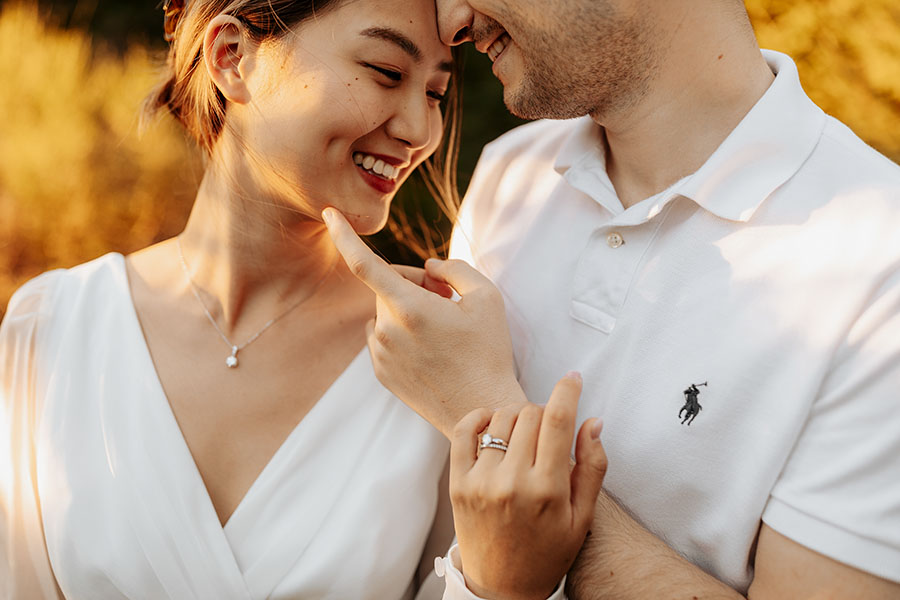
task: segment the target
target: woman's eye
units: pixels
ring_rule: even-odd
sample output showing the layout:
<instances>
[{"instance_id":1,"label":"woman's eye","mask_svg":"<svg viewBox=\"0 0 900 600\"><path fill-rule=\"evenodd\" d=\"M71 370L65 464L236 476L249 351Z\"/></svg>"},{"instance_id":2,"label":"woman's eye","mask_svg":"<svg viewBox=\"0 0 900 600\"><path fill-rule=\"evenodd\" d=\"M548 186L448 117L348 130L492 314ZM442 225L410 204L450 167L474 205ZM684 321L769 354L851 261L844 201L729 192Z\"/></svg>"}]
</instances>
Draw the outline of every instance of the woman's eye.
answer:
<instances>
[{"instance_id":1,"label":"woman's eye","mask_svg":"<svg viewBox=\"0 0 900 600\"><path fill-rule=\"evenodd\" d=\"M401 72L400 72L369 64L365 64L366 67L379 73L394 82L400 82L403 76Z\"/></svg>"},{"instance_id":2,"label":"woman's eye","mask_svg":"<svg viewBox=\"0 0 900 600\"><path fill-rule=\"evenodd\" d=\"M445 100L446 96L445 94L442 94L438 92L433 91L429 91L427 94L429 97L439 102L443 102Z\"/></svg>"}]
</instances>

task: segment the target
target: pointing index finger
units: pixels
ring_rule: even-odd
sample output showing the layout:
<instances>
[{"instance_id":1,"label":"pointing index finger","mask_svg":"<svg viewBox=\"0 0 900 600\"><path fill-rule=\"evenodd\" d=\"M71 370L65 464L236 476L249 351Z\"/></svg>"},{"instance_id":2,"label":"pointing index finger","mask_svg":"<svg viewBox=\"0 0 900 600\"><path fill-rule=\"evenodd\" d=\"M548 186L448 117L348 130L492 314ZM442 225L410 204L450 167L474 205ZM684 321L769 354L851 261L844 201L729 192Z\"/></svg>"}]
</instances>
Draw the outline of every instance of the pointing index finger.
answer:
<instances>
[{"instance_id":1,"label":"pointing index finger","mask_svg":"<svg viewBox=\"0 0 900 600\"><path fill-rule=\"evenodd\" d=\"M392 269L389 264L379 257L363 242L343 215L336 209L329 207L322 211L322 216L333 242L353 274L384 300L391 304L397 303L402 296L409 293L409 288L417 288Z\"/></svg>"}]
</instances>

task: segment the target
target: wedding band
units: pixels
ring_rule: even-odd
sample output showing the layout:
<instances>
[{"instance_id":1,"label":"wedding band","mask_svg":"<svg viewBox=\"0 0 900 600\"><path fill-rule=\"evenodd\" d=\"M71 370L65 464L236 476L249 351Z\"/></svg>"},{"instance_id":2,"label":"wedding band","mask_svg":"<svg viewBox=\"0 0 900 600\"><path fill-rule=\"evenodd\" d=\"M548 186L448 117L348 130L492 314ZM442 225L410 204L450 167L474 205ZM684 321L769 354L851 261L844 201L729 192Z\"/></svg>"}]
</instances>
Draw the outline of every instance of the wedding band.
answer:
<instances>
[{"instance_id":1,"label":"wedding band","mask_svg":"<svg viewBox=\"0 0 900 600\"><path fill-rule=\"evenodd\" d=\"M506 452L508 451L508 447L505 445L493 443L492 444L482 445L481 444L480 449L487 449L489 448L501 450L501 451Z\"/></svg>"},{"instance_id":2,"label":"wedding band","mask_svg":"<svg viewBox=\"0 0 900 600\"><path fill-rule=\"evenodd\" d=\"M500 438L496 438L485 432L480 439L479 450L490 448L497 449L506 452L508 449L508 445L506 441Z\"/></svg>"}]
</instances>

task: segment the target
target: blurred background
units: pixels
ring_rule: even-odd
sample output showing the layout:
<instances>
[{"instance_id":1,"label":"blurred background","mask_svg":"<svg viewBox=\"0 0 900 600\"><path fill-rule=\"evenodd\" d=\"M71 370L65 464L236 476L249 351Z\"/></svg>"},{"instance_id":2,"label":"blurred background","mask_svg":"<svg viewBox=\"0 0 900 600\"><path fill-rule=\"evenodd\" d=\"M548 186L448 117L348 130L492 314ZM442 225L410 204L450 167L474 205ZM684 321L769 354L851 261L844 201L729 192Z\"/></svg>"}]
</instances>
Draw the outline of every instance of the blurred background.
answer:
<instances>
[{"instance_id":1,"label":"blurred background","mask_svg":"<svg viewBox=\"0 0 900 600\"><path fill-rule=\"evenodd\" d=\"M199 156L170 119L163 120L138 137L139 105L154 83L166 49L162 36L162 12L156 2L123 2L119 0L0 0L0 319L12 292L28 279L50 268L73 266L111 251L127 253L178 234L185 222L203 169ZM798 62L805 89L823 109L849 125L862 138L895 161L900 162L900 3L896 0L746 0L761 46L786 52ZM466 62L463 144L460 159L460 184L463 192L484 144L519 123L502 106L500 86L491 73L489 60L469 47ZM405 213L421 212L428 222L446 235L450 224L437 213L422 186L405 187L395 207ZM385 233L371 241L390 260L415 264L421 260Z\"/></svg>"}]
</instances>

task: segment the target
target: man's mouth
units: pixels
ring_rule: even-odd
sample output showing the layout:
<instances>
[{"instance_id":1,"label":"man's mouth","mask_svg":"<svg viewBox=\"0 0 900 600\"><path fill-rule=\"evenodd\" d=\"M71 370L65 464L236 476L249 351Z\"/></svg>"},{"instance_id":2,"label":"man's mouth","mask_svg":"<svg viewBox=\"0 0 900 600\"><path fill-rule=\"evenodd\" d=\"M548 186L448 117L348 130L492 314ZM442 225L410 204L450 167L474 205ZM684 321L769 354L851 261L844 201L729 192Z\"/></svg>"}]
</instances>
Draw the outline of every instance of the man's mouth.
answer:
<instances>
[{"instance_id":1,"label":"man's mouth","mask_svg":"<svg viewBox=\"0 0 900 600\"><path fill-rule=\"evenodd\" d=\"M508 33L504 33L487 49L487 54L491 61L494 63L511 42L511 38Z\"/></svg>"},{"instance_id":2,"label":"man's mouth","mask_svg":"<svg viewBox=\"0 0 900 600\"><path fill-rule=\"evenodd\" d=\"M388 181L395 181L400 173L401 169L388 164L384 161L373 156L360 152L354 152L352 157L355 164L365 171L375 176Z\"/></svg>"}]
</instances>

